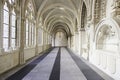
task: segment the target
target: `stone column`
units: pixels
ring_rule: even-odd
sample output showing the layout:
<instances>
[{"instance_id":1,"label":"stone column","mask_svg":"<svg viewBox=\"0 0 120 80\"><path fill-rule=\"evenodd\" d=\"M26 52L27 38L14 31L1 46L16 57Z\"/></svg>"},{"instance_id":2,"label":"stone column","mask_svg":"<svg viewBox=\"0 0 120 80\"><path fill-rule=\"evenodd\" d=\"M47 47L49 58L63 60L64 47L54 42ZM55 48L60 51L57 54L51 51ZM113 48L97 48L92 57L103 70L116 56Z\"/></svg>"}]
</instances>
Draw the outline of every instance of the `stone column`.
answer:
<instances>
[{"instance_id":1,"label":"stone column","mask_svg":"<svg viewBox=\"0 0 120 80\"><path fill-rule=\"evenodd\" d=\"M42 40L42 46L41 44L42 48L42 51L44 51L44 32L43 28L41 28L42 32L42 38L41 36Z\"/></svg>"},{"instance_id":2,"label":"stone column","mask_svg":"<svg viewBox=\"0 0 120 80\"><path fill-rule=\"evenodd\" d=\"M12 9L10 5L9 10L9 40L8 44L9 42L8 46L11 51L12 49L12 44L11 46L12 40Z\"/></svg>"},{"instance_id":3,"label":"stone column","mask_svg":"<svg viewBox=\"0 0 120 80\"><path fill-rule=\"evenodd\" d=\"M78 54L78 52L79 47L78 49L79 42L79 33L77 32L75 32L75 49L77 52Z\"/></svg>"},{"instance_id":4,"label":"stone column","mask_svg":"<svg viewBox=\"0 0 120 80\"><path fill-rule=\"evenodd\" d=\"M25 8L23 7L22 6L22 1L20 1L20 9L21 7L20 12L21 13L20 16L21 16L20 19L20 31L21 29L20 34L20 43L19 56L19 64L24 64L25 63L24 56L24 49L25 43L24 45L25 41L25 17L24 19L25 15L23 9Z\"/></svg>"},{"instance_id":5,"label":"stone column","mask_svg":"<svg viewBox=\"0 0 120 80\"><path fill-rule=\"evenodd\" d=\"M70 36L70 48L72 48L72 36Z\"/></svg>"},{"instance_id":6,"label":"stone column","mask_svg":"<svg viewBox=\"0 0 120 80\"><path fill-rule=\"evenodd\" d=\"M75 51L76 46L75 48L76 44L75 40L76 42L75 37L75 33L72 37L72 49Z\"/></svg>"},{"instance_id":7,"label":"stone column","mask_svg":"<svg viewBox=\"0 0 120 80\"><path fill-rule=\"evenodd\" d=\"M25 63L24 56L24 49L25 43L24 45L25 41L25 28L24 30L25 26L25 19L23 17L21 20L21 26L20 39L20 64L21 64Z\"/></svg>"},{"instance_id":8,"label":"stone column","mask_svg":"<svg viewBox=\"0 0 120 80\"><path fill-rule=\"evenodd\" d=\"M46 44L46 46L45 51L47 48L48 41L47 43L48 39L48 33L46 31L46 39L45 37L46 43L45 41Z\"/></svg>"},{"instance_id":9,"label":"stone column","mask_svg":"<svg viewBox=\"0 0 120 80\"><path fill-rule=\"evenodd\" d=\"M3 11L2 13L3 9L3 5L1 0L0 3L0 56L2 54L4 49L3 48L3 37L2 39L3 35L3 13L2 15Z\"/></svg>"},{"instance_id":10,"label":"stone column","mask_svg":"<svg viewBox=\"0 0 120 80\"><path fill-rule=\"evenodd\" d=\"M77 31L75 33L75 51L78 53L76 54L80 54L80 33L81 32Z\"/></svg>"},{"instance_id":11,"label":"stone column","mask_svg":"<svg viewBox=\"0 0 120 80\"><path fill-rule=\"evenodd\" d=\"M44 37L44 51L46 50L46 46L47 38L46 40L47 37L46 32L45 30Z\"/></svg>"},{"instance_id":12,"label":"stone column","mask_svg":"<svg viewBox=\"0 0 120 80\"><path fill-rule=\"evenodd\" d=\"M45 41L46 43L45 37L46 39L45 31L43 29L43 52L45 49Z\"/></svg>"},{"instance_id":13,"label":"stone column","mask_svg":"<svg viewBox=\"0 0 120 80\"><path fill-rule=\"evenodd\" d=\"M53 35L51 36L52 42L52 46L55 47L55 35Z\"/></svg>"},{"instance_id":14,"label":"stone column","mask_svg":"<svg viewBox=\"0 0 120 80\"><path fill-rule=\"evenodd\" d=\"M75 39L73 34L71 37L71 49L74 50L75 50Z\"/></svg>"},{"instance_id":15,"label":"stone column","mask_svg":"<svg viewBox=\"0 0 120 80\"><path fill-rule=\"evenodd\" d=\"M90 41L89 48L89 61L92 62L94 53L95 51L95 25L93 21L91 21L90 24L90 37L89 41L90 39L89 43Z\"/></svg>"},{"instance_id":16,"label":"stone column","mask_svg":"<svg viewBox=\"0 0 120 80\"><path fill-rule=\"evenodd\" d=\"M68 38L68 48L72 48L70 46L70 35Z\"/></svg>"},{"instance_id":17,"label":"stone column","mask_svg":"<svg viewBox=\"0 0 120 80\"><path fill-rule=\"evenodd\" d=\"M35 36L36 40L35 38L35 43L36 49L35 47L36 50L35 51L36 55L40 54L38 52L38 43L39 45L38 38L38 29L39 31L38 26L38 25L37 21L35 25L36 29L35 27L36 31L36 36L35 34L36 38ZM39 33L39 35L40 35L40 34Z\"/></svg>"},{"instance_id":18,"label":"stone column","mask_svg":"<svg viewBox=\"0 0 120 80\"><path fill-rule=\"evenodd\" d=\"M83 33L85 31L82 27L80 30L80 49L79 47L80 51L80 56L82 56L83 50L82 48L83 44L83 36L84 38Z\"/></svg>"},{"instance_id":19,"label":"stone column","mask_svg":"<svg viewBox=\"0 0 120 80\"><path fill-rule=\"evenodd\" d=\"M24 56L24 51L25 43L24 45L25 41L25 19L23 17L21 20L21 26L20 39L20 64L21 64L25 63Z\"/></svg>"}]
</instances>

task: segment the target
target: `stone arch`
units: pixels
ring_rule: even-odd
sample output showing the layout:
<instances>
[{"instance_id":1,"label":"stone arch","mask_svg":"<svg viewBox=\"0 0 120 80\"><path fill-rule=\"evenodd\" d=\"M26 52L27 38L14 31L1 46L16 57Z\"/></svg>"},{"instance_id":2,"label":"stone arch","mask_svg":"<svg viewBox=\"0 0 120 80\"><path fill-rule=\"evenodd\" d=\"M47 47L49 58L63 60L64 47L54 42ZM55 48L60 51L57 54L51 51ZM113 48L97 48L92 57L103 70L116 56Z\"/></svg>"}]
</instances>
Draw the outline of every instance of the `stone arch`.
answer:
<instances>
[{"instance_id":1,"label":"stone arch","mask_svg":"<svg viewBox=\"0 0 120 80\"><path fill-rule=\"evenodd\" d=\"M68 36L66 31L63 29L58 29L60 28L56 29L55 30L55 31L52 35L52 46L57 47L63 46L67 47L68 45L68 37L66 36Z\"/></svg>"},{"instance_id":2,"label":"stone arch","mask_svg":"<svg viewBox=\"0 0 120 80\"><path fill-rule=\"evenodd\" d=\"M97 37L99 31L103 25L108 25L112 26L115 30L115 31L117 34L117 38L120 39L120 29L119 31L120 27L119 29L120 24L118 24L118 20L116 19L110 18L108 19L109 18L105 19L102 20L98 23L96 29L95 27L95 32L94 41L96 41Z\"/></svg>"},{"instance_id":3,"label":"stone arch","mask_svg":"<svg viewBox=\"0 0 120 80\"><path fill-rule=\"evenodd\" d=\"M85 24L87 21L87 8L84 2L83 2L81 15L81 28L85 28Z\"/></svg>"},{"instance_id":4,"label":"stone arch","mask_svg":"<svg viewBox=\"0 0 120 80\"><path fill-rule=\"evenodd\" d=\"M111 75L112 73L112 75L116 73L117 71L117 67L118 65L117 60L120 55L120 49L119 51L120 47L120 27L119 29L120 24L119 24L117 19L109 18L105 19L103 19L103 20L99 22L95 30L94 43L95 43L94 52L92 55L93 56L93 60L96 60L94 61L93 62L93 63L100 67L101 67L101 69L105 71L107 73ZM99 41L103 44L102 46L98 46L98 42L96 41L101 38L101 40L104 39L102 40L104 41ZM100 33L104 33L103 37L102 37L98 37L101 36ZM108 70L109 72L106 71ZM104 46L105 44L105 48Z\"/></svg>"},{"instance_id":5,"label":"stone arch","mask_svg":"<svg viewBox=\"0 0 120 80\"><path fill-rule=\"evenodd\" d=\"M35 18L35 16L36 12L34 2L33 0L23 0L21 4L23 4L22 7L21 14L22 12L22 19L26 18L25 17L25 12L28 6L28 3L31 2L32 4L33 10L34 14L33 12Z\"/></svg>"}]
</instances>

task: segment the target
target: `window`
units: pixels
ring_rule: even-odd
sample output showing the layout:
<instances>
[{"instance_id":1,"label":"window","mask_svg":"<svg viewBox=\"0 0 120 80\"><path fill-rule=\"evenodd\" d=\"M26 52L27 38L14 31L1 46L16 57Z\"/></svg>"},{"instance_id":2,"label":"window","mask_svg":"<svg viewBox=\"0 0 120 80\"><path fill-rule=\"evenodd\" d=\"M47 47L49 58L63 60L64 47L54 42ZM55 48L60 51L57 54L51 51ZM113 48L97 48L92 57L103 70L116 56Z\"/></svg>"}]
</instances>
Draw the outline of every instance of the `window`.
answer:
<instances>
[{"instance_id":1,"label":"window","mask_svg":"<svg viewBox=\"0 0 120 80\"><path fill-rule=\"evenodd\" d=\"M26 15L25 13L26 17L26 46L33 46L35 43L35 34L36 30L35 32L34 20L33 9L33 7L31 2L30 1L26 10Z\"/></svg>"},{"instance_id":2,"label":"window","mask_svg":"<svg viewBox=\"0 0 120 80\"><path fill-rule=\"evenodd\" d=\"M16 45L16 15L14 11L14 7L12 10L12 12L10 15L9 10L9 9L7 5L11 5L13 4L8 4L5 2L3 9L3 20L4 18L3 23L3 47L6 52L9 48L10 47L12 47L14 49Z\"/></svg>"},{"instance_id":3,"label":"window","mask_svg":"<svg viewBox=\"0 0 120 80\"><path fill-rule=\"evenodd\" d=\"M3 14L4 18L3 23L3 47L5 51L8 50L9 42L9 10L7 6L7 3L5 3L3 10Z\"/></svg>"},{"instance_id":4,"label":"window","mask_svg":"<svg viewBox=\"0 0 120 80\"><path fill-rule=\"evenodd\" d=\"M12 13L11 17L12 15L12 20L11 33L11 47L14 48L15 48L16 43L15 45L16 41L16 16L14 11L13 9Z\"/></svg>"},{"instance_id":5,"label":"window","mask_svg":"<svg viewBox=\"0 0 120 80\"><path fill-rule=\"evenodd\" d=\"M28 40L29 36L28 38L29 33L28 35L29 32L28 21L26 18L26 46L28 46Z\"/></svg>"}]
</instances>

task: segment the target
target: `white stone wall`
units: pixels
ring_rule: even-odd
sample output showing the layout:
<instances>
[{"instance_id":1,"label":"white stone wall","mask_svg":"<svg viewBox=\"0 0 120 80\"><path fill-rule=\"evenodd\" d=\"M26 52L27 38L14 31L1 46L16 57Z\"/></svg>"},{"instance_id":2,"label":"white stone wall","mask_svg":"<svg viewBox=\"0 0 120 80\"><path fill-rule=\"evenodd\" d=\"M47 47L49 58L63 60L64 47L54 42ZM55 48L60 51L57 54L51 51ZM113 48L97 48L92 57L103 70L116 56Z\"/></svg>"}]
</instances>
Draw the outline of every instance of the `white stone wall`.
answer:
<instances>
[{"instance_id":1,"label":"white stone wall","mask_svg":"<svg viewBox=\"0 0 120 80\"><path fill-rule=\"evenodd\" d=\"M102 21L97 26L95 33L95 37L94 42L95 47L93 47L92 52L93 53L89 56L90 58L90 62L91 62L104 72L112 77L116 80L120 80L120 68L119 70L120 64L120 55L119 50L120 52L119 48L120 48L119 42L120 38L119 34L120 30L119 27L119 23L117 23L117 21L113 19L106 19Z\"/></svg>"},{"instance_id":2,"label":"white stone wall","mask_svg":"<svg viewBox=\"0 0 120 80\"><path fill-rule=\"evenodd\" d=\"M18 65L19 63L19 51L15 51L11 53L5 53L2 55L0 55L0 74Z\"/></svg>"},{"instance_id":3,"label":"white stone wall","mask_svg":"<svg viewBox=\"0 0 120 80\"><path fill-rule=\"evenodd\" d=\"M24 50L24 58L26 62L27 60L34 57L35 55L35 48L27 48L25 49Z\"/></svg>"},{"instance_id":4,"label":"white stone wall","mask_svg":"<svg viewBox=\"0 0 120 80\"><path fill-rule=\"evenodd\" d=\"M56 33L55 42L55 46L67 46L68 44L67 38L63 32L58 32Z\"/></svg>"}]
</instances>

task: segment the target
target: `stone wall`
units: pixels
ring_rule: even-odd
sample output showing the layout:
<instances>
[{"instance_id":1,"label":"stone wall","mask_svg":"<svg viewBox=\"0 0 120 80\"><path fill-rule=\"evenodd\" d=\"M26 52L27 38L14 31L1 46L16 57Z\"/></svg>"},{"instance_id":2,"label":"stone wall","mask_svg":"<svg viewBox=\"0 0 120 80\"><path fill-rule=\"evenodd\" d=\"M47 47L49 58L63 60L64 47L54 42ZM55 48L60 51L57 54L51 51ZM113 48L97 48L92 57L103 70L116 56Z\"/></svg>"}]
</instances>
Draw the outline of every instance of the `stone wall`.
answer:
<instances>
[{"instance_id":1,"label":"stone wall","mask_svg":"<svg viewBox=\"0 0 120 80\"><path fill-rule=\"evenodd\" d=\"M0 55L0 74L18 65L19 63L19 51L16 50L16 51L9 53L7 53L7 52L2 55Z\"/></svg>"}]
</instances>

